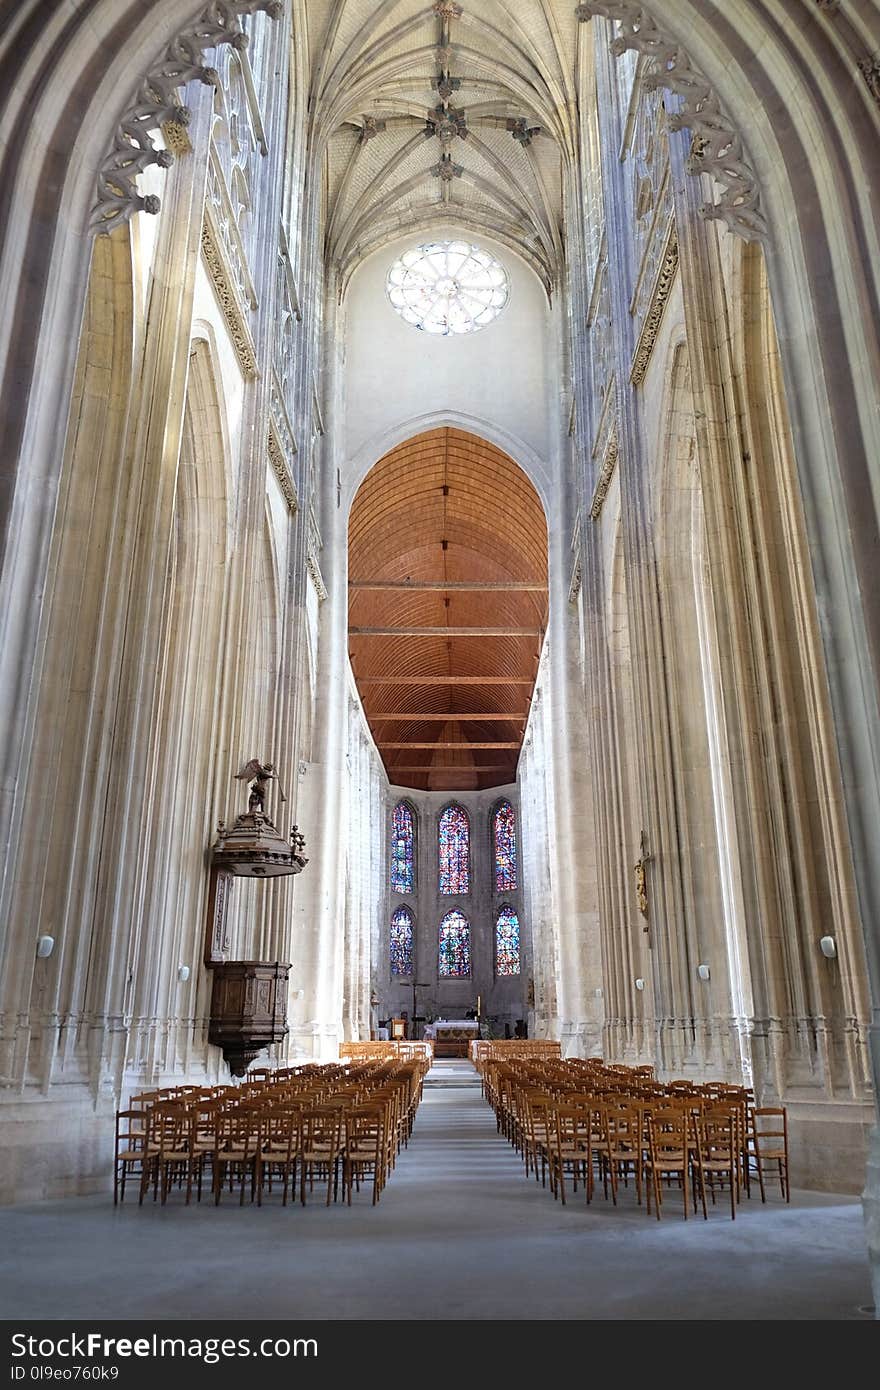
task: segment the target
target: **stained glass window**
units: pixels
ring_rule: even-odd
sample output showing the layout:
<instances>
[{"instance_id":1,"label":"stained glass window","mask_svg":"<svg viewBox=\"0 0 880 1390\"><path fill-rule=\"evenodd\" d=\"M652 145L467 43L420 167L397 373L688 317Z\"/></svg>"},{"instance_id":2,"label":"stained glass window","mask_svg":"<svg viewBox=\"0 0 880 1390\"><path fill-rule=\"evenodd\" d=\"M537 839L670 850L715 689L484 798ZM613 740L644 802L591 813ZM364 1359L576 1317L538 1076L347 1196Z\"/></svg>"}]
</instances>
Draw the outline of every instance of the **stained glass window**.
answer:
<instances>
[{"instance_id":1,"label":"stained glass window","mask_svg":"<svg viewBox=\"0 0 880 1390\"><path fill-rule=\"evenodd\" d=\"M493 819L493 843L495 874L495 892L509 892L517 889L517 856L515 815L512 805L507 801L502 801L496 810Z\"/></svg>"},{"instance_id":2,"label":"stained glass window","mask_svg":"<svg viewBox=\"0 0 880 1390\"><path fill-rule=\"evenodd\" d=\"M413 976L413 957L414 919L409 909L404 906L398 908L392 916L390 938L390 959L392 975Z\"/></svg>"},{"instance_id":3,"label":"stained glass window","mask_svg":"<svg viewBox=\"0 0 880 1390\"><path fill-rule=\"evenodd\" d=\"M414 891L414 833L413 814L407 803L401 802L394 807L392 819L391 848L391 891L399 893L410 893Z\"/></svg>"},{"instance_id":4,"label":"stained glass window","mask_svg":"<svg viewBox=\"0 0 880 1390\"><path fill-rule=\"evenodd\" d=\"M465 810L459 805L453 804L443 811L439 824L439 890L441 894L461 894L469 892L469 822Z\"/></svg>"},{"instance_id":5,"label":"stained glass window","mask_svg":"<svg viewBox=\"0 0 880 1390\"><path fill-rule=\"evenodd\" d=\"M467 919L459 910L451 910L441 921L439 935L439 976L444 977L469 977L471 973L470 950L470 927Z\"/></svg>"},{"instance_id":6,"label":"stained glass window","mask_svg":"<svg viewBox=\"0 0 880 1390\"><path fill-rule=\"evenodd\" d=\"M498 976L511 976L520 974L520 927L517 913L509 906L503 906L497 916L495 929L496 943L496 972Z\"/></svg>"}]
</instances>

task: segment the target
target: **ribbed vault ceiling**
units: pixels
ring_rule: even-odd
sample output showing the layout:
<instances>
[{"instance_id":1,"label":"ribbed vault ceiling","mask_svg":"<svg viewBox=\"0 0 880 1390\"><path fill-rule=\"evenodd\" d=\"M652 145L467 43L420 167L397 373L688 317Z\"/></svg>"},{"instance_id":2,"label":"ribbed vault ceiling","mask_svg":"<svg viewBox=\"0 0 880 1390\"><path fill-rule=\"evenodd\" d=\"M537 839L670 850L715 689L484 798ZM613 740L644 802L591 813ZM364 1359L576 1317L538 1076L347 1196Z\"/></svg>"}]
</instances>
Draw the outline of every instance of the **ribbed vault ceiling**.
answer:
<instances>
[{"instance_id":1,"label":"ribbed vault ceiling","mask_svg":"<svg viewBox=\"0 0 880 1390\"><path fill-rule=\"evenodd\" d=\"M512 7L497 0L429 4L411 0L310 0L307 8L312 79L310 99L319 149L325 149L328 202L327 256L344 281L364 255L404 232L447 221L478 236L486 232L520 251L550 290L559 273L562 259L562 169L575 148L574 79L578 27L573 5L546 0L524 0Z\"/></svg>"},{"instance_id":2,"label":"ribbed vault ceiling","mask_svg":"<svg viewBox=\"0 0 880 1390\"><path fill-rule=\"evenodd\" d=\"M349 646L353 669L369 723L392 783L425 789L478 789L513 781L547 619L547 530L541 503L529 479L509 457L487 441L457 429L441 428L416 436L382 457L357 492L349 522Z\"/></svg>"}]
</instances>

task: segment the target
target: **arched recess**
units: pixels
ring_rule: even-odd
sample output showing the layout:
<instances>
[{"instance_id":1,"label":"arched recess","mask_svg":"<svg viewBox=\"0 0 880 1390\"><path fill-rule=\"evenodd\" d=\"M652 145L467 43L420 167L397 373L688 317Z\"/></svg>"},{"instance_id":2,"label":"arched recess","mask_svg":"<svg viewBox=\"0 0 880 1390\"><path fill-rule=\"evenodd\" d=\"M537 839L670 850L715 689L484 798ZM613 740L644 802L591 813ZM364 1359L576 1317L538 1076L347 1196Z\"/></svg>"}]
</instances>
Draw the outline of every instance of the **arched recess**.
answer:
<instances>
[{"instance_id":1,"label":"arched recess","mask_svg":"<svg viewBox=\"0 0 880 1390\"><path fill-rule=\"evenodd\" d=\"M229 510L226 451L216 368L208 341L199 339L192 343L181 447L175 492L165 597L164 634L156 713L153 723L152 786L163 789L152 801L149 854L155 869L145 881L146 899L139 950L138 989L135 1008L144 1036L134 1038L135 1055L161 1073L205 1059L194 1050L193 1025L198 1020L197 1043L205 1045L211 978L201 967L207 886L206 852L216 833L216 806L226 804L225 768L218 764L224 687L222 654L227 600ZM190 981L179 985L176 974L180 963L191 965ZM156 1019L167 1019L167 1027L155 1031Z\"/></svg>"},{"instance_id":2,"label":"arched recess","mask_svg":"<svg viewBox=\"0 0 880 1390\"><path fill-rule=\"evenodd\" d=\"M522 469L506 454L487 441L462 430L441 427L408 439L381 458L358 489L349 517L349 651L364 710L393 785L442 790L470 790L512 783L547 621L547 526L539 496Z\"/></svg>"},{"instance_id":3,"label":"arched recess","mask_svg":"<svg viewBox=\"0 0 880 1390\"><path fill-rule=\"evenodd\" d=\"M707 1067L752 1082L747 1023L751 1015L751 986L743 940L743 910L737 881L740 870L722 703L714 605L687 346L682 342L672 350L656 508L656 548L666 702L670 720L672 807L676 845L676 869L680 877L682 921L655 925L657 962L655 1005L661 1045L668 1064ZM712 988L708 990L696 976L697 963L712 963Z\"/></svg>"}]
</instances>

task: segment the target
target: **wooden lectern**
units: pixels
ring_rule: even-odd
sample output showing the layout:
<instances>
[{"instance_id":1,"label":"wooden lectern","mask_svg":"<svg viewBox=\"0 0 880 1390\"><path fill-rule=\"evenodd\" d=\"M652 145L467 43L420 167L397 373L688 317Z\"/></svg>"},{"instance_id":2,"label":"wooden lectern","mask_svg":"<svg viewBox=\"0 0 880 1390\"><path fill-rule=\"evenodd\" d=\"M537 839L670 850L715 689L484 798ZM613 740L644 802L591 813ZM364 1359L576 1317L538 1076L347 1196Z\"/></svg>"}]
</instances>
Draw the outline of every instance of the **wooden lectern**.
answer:
<instances>
[{"instance_id":1,"label":"wooden lectern","mask_svg":"<svg viewBox=\"0 0 880 1390\"><path fill-rule=\"evenodd\" d=\"M406 1036L406 1021L402 1018L394 1017L391 1021L391 1036L392 1040L404 1040Z\"/></svg>"}]
</instances>

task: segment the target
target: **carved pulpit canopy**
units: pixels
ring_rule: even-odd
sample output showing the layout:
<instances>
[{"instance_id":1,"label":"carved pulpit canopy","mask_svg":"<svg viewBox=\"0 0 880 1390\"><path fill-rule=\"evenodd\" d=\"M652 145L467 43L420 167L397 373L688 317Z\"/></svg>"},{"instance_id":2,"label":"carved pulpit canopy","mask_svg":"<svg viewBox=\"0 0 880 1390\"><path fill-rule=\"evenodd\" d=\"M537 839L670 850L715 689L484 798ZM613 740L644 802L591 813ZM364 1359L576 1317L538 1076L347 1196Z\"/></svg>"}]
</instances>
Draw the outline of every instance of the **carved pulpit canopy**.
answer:
<instances>
[{"instance_id":1,"label":"carved pulpit canopy","mask_svg":"<svg viewBox=\"0 0 880 1390\"><path fill-rule=\"evenodd\" d=\"M218 837L212 848L212 865L234 875L261 878L298 874L309 861L304 855L305 839L296 825L292 826L288 839L280 833L266 810L269 780L277 778L273 763L251 758L234 777L249 784L248 809L238 816L230 829L222 820L218 825ZM279 784L279 795L282 803L287 801Z\"/></svg>"}]
</instances>

